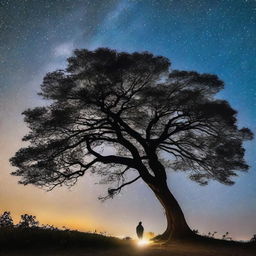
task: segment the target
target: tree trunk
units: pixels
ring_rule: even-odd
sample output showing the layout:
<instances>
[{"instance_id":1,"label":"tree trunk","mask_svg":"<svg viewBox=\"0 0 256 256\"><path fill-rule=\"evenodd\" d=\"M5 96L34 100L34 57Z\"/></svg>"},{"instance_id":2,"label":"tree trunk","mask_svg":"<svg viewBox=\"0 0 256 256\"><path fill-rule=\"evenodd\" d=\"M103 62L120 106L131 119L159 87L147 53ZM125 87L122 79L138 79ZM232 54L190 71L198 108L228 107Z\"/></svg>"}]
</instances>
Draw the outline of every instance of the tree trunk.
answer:
<instances>
[{"instance_id":1,"label":"tree trunk","mask_svg":"<svg viewBox=\"0 0 256 256\"><path fill-rule=\"evenodd\" d=\"M195 237L195 235L188 226L183 213L178 203L170 191L167 184L166 180L162 180L162 181L155 184L154 185L148 184L164 208L166 214L167 222L167 226L166 230L163 234L158 237L161 240L171 241L172 240L179 240L190 239L194 237Z\"/></svg>"}]
</instances>

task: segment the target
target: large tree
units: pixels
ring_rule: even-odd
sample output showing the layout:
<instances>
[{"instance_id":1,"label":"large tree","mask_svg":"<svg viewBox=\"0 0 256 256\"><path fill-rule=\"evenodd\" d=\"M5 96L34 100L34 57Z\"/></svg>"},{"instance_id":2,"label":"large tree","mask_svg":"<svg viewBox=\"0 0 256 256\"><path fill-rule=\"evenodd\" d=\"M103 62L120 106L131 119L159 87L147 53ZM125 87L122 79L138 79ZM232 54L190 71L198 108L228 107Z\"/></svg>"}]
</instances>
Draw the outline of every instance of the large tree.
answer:
<instances>
[{"instance_id":1,"label":"large tree","mask_svg":"<svg viewBox=\"0 0 256 256\"><path fill-rule=\"evenodd\" d=\"M21 177L20 183L25 185L30 184L51 189L59 185L74 185L79 177L89 171L99 174L105 182L115 183L109 188L107 197L111 197L120 192L122 188L141 179L147 184L165 209L167 221L167 228L162 237L166 239L176 239L192 236L192 232L187 224L180 206L170 191L167 184L167 170L179 170L188 172L191 179L204 186L211 179L229 185L233 184L232 177L237 175L236 171L248 170L248 166L243 159L244 155L243 141L252 138L252 134L248 128L238 129L236 116L237 112L231 108L227 101L215 98L216 93L223 89L223 83L216 75L185 71L171 70L169 60L164 57L155 56L147 52L129 54L108 49L102 48L93 51L83 49L74 51L74 55L68 59L67 70L58 70L46 75L41 86L41 96L49 101L48 106L25 110L24 115L30 131L22 140L30 142L29 146L20 149L10 161L18 169L11 174Z\"/></svg>"}]
</instances>

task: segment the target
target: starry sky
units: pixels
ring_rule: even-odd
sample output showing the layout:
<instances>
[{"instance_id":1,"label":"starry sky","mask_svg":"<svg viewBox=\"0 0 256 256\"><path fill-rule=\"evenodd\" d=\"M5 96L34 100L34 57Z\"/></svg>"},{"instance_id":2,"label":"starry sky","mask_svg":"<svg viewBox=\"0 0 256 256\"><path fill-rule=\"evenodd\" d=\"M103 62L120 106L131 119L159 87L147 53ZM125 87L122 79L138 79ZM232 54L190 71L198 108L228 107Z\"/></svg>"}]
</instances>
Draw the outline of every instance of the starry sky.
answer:
<instances>
[{"instance_id":1,"label":"starry sky","mask_svg":"<svg viewBox=\"0 0 256 256\"><path fill-rule=\"evenodd\" d=\"M129 52L138 51L147 51L168 57L172 63L172 68L217 74L225 83L225 89L217 96L227 100L238 112L239 126L246 126L256 133L256 86L255 82L256 54L256 0L110 0L0 0L0 213L9 209L17 223L20 214L27 213L35 215L41 223L68 227L85 231L104 231L117 236L134 236L134 229L138 221L142 221L146 230L157 234L164 231L165 225L164 213L154 196L144 184L139 182L128 187L117 197L104 203L98 202L97 197L106 192L106 187L97 184L97 177L88 174L80 180L76 186L70 189L62 187L49 192L34 187L18 185L17 178L10 175L12 168L7 160L23 145L21 139L28 131L20 113L27 108L45 104L37 94L44 75L48 72L66 67L65 61L75 48L83 48L94 49L98 47L107 47ZM212 182L207 186L201 187L186 178L186 174L169 172L168 181L170 187L180 204L191 227L197 229L202 233L217 231L220 237L228 230L234 239L242 240L249 239L256 231L256 181L255 140L246 143L246 159L251 167L248 173L241 173L234 186L227 186Z\"/></svg>"}]
</instances>

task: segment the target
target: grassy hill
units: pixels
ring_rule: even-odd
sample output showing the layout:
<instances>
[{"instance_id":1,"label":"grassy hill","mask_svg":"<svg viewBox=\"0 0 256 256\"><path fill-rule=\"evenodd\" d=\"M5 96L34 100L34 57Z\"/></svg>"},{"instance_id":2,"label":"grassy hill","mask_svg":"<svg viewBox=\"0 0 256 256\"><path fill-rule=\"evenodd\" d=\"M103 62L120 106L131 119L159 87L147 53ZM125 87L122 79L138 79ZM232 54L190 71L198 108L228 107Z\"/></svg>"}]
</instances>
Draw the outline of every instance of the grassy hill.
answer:
<instances>
[{"instance_id":1,"label":"grassy hill","mask_svg":"<svg viewBox=\"0 0 256 256\"><path fill-rule=\"evenodd\" d=\"M168 245L164 245L159 243L153 243L149 246L139 247L132 241L124 241L117 238L104 236L99 234L78 232L79 231L59 230L50 230L39 228L0 228L0 256L86 256L170 256L252 256L256 256L256 243L242 243L238 242L212 239L208 238L204 238L189 242L174 242Z\"/></svg>"},{"instance_id":2,"label":"grassy hill","mask_svg":"<svg viewBox=\"0 0 256 256\"><path fill-rule=\"evenodd\" d=\"M9 251L15 249L19 250L22 249L34 249L57 248L107 248L120 247L122 243L122 240L113 237L109 237L94 233L86 233L75 231L50 230L39 228L0 228L0 251Z\"/></svg>"}]
</instances>

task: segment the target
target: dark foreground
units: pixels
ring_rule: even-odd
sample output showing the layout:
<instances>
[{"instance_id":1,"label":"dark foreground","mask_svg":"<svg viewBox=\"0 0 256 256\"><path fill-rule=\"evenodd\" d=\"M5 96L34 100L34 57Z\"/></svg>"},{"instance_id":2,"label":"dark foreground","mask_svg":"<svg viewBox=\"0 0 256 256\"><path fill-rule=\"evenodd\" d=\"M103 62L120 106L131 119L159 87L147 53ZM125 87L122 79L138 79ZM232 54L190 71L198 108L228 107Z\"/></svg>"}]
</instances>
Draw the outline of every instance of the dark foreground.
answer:
<instances>
[{"instance_id":1,"label":"dark foreground","mask_svg":"<svg viewBox=\"0 0 256 256\"><path fill-rule=\"evenodd\" d=\"M115 249L114 248L102 249L104 248L99 249L91 248L77 249L73 248L72 250L68 249L64 250L63 249L39 250L24 250L8 252L2 252L1 256L35 256L33 255L42 256L96 256L94 255L101 256L157 256L219 256L256 256L256 250L252 248L245 248L221 247L199 246L175 244L168 246L164 247L160 246L149 246L140 248L133 246L129 248L127 247Z\"/></svg>"},{"instance_id":2,"label":"dark foreground","mask_svg":"<svg viewBox=\"0 0 256 256\"><path fill-rule=\"evenodd\" d=\"M169 245L154 244L142 246L138 246L134 241L123 241L115 238L107 237L101 235L71 231L53 231L36 229L38 230L0 230L0 255L3 256L85 256L143 256L215 256L256 256L256 243L246 243L230 242L221 240L203 239L188 243L180 242L174 242Z\"/></svg>"}]
</instances>

